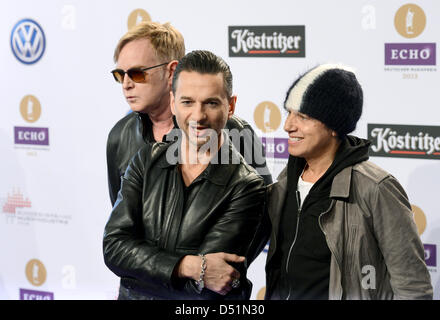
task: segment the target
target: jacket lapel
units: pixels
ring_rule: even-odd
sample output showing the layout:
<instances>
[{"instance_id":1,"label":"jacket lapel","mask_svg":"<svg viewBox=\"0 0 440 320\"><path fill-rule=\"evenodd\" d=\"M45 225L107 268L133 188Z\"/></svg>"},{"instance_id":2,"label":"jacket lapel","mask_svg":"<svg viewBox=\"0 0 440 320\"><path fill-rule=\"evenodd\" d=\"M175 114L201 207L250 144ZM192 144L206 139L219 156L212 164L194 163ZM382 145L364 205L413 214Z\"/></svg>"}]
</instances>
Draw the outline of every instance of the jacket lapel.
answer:
<instances>
[{"instance_id":1,"label":"jacket lapel","mask_svg":"<svg viewBox=\"0 0 440 320\"><path fill-rule=\"evenodd\" d=\"M278 177L278 181L272 185L268 187L269 198L268 207L268 211L272 226L272 232L270 248L268 255L267 262L269 262L273 255L276 250L279 226L282 210L287 193L287 166L280 174Z\"/></svg>"},{"instance_id":2,"label":"jacket lapel","mask_svg":"<svg viewBox=\"0 0 440 320\"><path fill-rule=\"evenodd\" d=\"M350 193L351 178L352 172L352 166L349 166L340 171L334 178L332 184L330 194L330 198L348 198Z\"/></svg>"}]
</instances>

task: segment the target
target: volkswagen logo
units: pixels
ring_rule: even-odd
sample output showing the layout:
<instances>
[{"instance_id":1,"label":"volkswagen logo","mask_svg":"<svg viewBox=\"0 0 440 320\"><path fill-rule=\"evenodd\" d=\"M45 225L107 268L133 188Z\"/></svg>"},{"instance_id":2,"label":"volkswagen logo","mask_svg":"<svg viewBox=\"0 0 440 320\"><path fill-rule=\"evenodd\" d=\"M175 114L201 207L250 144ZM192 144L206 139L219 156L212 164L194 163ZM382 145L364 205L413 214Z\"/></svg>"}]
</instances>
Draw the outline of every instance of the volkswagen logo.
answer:
<instances>
[{"instance_id":1,"label":"volkswagen logo","mask_svg":"<svg viewBox=\"0 0 440 320\"><path fill-rule=\"evenodd\" d=\"M21 19L12 29L10 42L12 51L16 58L21 62L25 64L34 64L41 58L44 53L46 44L45 36L42 28L37 22L31 19Z\"/></svg>"}]
</instances>

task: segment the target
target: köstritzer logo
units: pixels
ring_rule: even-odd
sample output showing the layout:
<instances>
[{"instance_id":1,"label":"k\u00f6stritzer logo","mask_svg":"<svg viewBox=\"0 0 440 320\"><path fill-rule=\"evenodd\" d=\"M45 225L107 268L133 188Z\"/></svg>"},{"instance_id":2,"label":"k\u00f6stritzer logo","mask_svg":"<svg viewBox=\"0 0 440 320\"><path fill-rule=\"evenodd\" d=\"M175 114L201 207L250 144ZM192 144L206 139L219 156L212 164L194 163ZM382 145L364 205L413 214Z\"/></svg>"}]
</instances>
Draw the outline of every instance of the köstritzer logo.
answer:
<instances>
[{"instance_id":1,"label":"k\u00f6stritzer logo","mask_svg":"<svg viewBox=\"0 0 440 320\"><path fill-rule=\"evenodd\" d=\"M305 57L305 26L229 26L229 57Z\"/></svg>"},{"instance_id":2,"label":"k\u00f6stritzer logo","mask_svg":"<svg viewBox=\"0 0 440 320\"><path fill-rule=\"evenodd\" d=\"M42 28L37 22L31 19L22 19L14 26L11 33L10 42L11 48L14 55L19 61L25 64L34 64L42 57L45 50L46 42L45 36Z\"/></svg>"},{"instance_id":3,"label":"k\u00f6stritzer logo","mask_svg":"<svg viewBox=\"0 0 440 320\"><path fill-rule=\"evenodd\" d=\"M372 143L370 150L370 156L391 157L411 158L434 159L440 159L440 127L436 126L393 125L385 124L368 124L368 138Z\"/></svg>"}]
</instances>

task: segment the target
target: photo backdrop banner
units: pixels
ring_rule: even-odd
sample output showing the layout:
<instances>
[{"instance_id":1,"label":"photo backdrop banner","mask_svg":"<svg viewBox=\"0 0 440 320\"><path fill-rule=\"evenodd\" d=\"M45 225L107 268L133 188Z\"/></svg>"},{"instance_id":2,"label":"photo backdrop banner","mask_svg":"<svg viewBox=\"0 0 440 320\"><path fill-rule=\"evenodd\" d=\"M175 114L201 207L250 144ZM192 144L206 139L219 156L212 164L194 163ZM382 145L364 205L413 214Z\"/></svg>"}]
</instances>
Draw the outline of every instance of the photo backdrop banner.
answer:
<instances>
[{"instance_id":1,"label":"photo backdrop banner","mask_svg":"<svg viewBox=\"0 0 440 320\"><path fill-rule=\"evenodd\" d=\"M355 68L364 90L364 112L354 134L372 141L371 160L393 174L407 191L425 250L425 259L430 271L436 299L440 298L437 254L440 243L440 214L437 200L440 177L440 116L438 96L440 82L437 48L440 26L440 2L436 0L398 1L351 0L273 1L248 0L213 3L199 0L181 1L84 1L19 0L0 2L0 62L3 75L0 80L0 154L1 158L0 199L0 299L116 299L120 280L104 266L102 251L103 229L111 211L106 172L106 138L112 126L130 111L119 86L109 72L114 68L113 51L120 37L131 27L144 20L169 22L184 34L186 50L207 49L223 57L230 66L234 76L234 92L238 97L236 114L250 123L265 145L268 165L275 180L287 161L287 136L283 129L286 113L282 107L286 92L295 78L319 63L344 63ZM249 276L253 283L252 299L263 299L265 290L265 249L250 267Z\"/></svg>"}]
</instances>

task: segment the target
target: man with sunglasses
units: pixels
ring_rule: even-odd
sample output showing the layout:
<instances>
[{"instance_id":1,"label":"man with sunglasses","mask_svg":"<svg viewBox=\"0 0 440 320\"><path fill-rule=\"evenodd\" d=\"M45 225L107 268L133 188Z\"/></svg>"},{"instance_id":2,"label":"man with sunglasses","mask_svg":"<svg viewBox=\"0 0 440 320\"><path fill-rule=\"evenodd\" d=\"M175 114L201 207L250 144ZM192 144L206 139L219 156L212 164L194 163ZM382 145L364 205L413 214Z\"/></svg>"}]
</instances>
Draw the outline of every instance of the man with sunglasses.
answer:
<instances>
[{"instance_id":1,"label":"man with sunglasses","mask_svg":"<svg viewBox=\"0 0 440 320\"><path fill-rule=\"evenodd\" d=\"M171 112L169 97L173 74L179 59L183 57L185 53L184 39L180 33L168 23L142 22L128 31L120 40L115 50L114 59L117 64L116 69L112 71L115 80L122 84L123 93L133 112L121 119L112 129L109 134L107 144L107 157L108 179L111 203L115 204L123 175L131 158L135 155L137 151L147 143L151 143L170 140L172 138L167 135L173 128L177 128L177 124ZM238 133L238 139L231 138L235 146L249 164L256 169L264 179L266 184L270 184L272 179L266 163L262 144L249 124L234 115L227 121L226 128L231 132Z\"/></svg>"},{"instance_id":2,"label":"man with sunglasses","mask_svg":"<svg viewBox=\"0 0 440 320\"><path fill-rule=\"evenodd\" d=\"M132 158L124 175L118 197L105 229L103 244L104 259L106 264L121 280L119 299L141 300L166 299L194 299L198 300L249 299L252 285L246 278L246 266L244 260L261 218L264 206L264 180L242 158L223 129L235 111L236 97L232 93L232 75L228 65L219 57L208 51L193 51L182 58L175 69L170 96L171 108L180 129L172 130L179 137L175 141L151 144L147 144Z\"/></svg>"}]
</instances>

